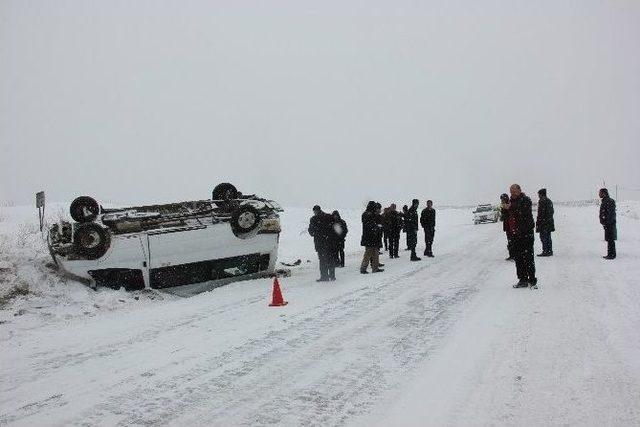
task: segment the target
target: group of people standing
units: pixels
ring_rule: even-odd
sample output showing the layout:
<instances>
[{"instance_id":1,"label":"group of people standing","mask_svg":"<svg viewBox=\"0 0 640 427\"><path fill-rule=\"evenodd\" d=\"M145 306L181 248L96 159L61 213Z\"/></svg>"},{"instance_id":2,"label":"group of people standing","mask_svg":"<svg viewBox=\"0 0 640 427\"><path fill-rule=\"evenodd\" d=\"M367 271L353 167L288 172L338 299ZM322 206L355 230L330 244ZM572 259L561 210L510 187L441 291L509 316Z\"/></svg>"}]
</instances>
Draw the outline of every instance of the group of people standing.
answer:
<instances>
[{"instance_id":1,"label":"group of people standing","mask_svg":"<svg viewBox=\"0 0 640 427\"><path fill-rule=\"evenodd\" d=\"M418 217L419 199L414 199L410 206L405 206L400 213L394 203L383 210L381 203L370 201L362 215L362 231L361 244L365 249L360 268L361 274L368 274L369 265L373 273L383 272L379 257L382 248L388 251L390 259L399 258L400 233L405 231L407 250L411 252L410 261L421 261L416 253L419 225L424 229L425 243L424 256L434 257L432 247L435 233L436 213L431 200L427 200L427 205ZM518 281L513 287L518 288L526 287L537 288L537 281L534 254L534 236L536 232L540 234L542 250L538 257L553 257L553 244L551 234L555 229L553 203L544 188L539 190L537 217L534 222L532 202L518 184L512 184L509 190L510 194L503 193L500 197L500 216L507 239L508 259L515 261ZM338 211L328 214L316 205L307 231L314 239L315 249L318 253L320 273L319 282L336 280L335 273L336 267L345 267L345 258L344 249L348 228ZM617 237L615 201L610 197L607 188L602 188L599 192L601 203L599 218L604 230L604 236L607 243L607 255L602 258L616 259L616 250L615 241Z\"/></svg>"},{"instance_id":2,"label":"group of people standing","mask_svg":"<svg viewBox=\"0 0 640 427\"><path fill-rule=\"evenodd\" d=\"M555 231L554 212L553 203L547 194L547 190L543 188L538 191L539 198L538 202L537 217L534 223L532 211L532 201L522 190L518 184L513 184L510 188L510 196L505 193L500 196L501 204L500 208L503 227L507 237L507 246L509 255L507 260L515 260L518 282L512 287L517 288L528 287L537 288L537 282L534 255L534 232L539 233L543 251L537 256L542 257L553 257L553 246L551 233ZM601 188L598 195L601 199L600 214L600 222L604 228L604 236L608 246L607 255L602 258L611 259L616 259L616 252L615 241L617 237L615 201L610 197L607 188Z\"/></svg>"},{"instance_id":3,"label":"group of people standing","mask_svg":"<svg viewBox=\"0 0 640 427\"><path fill-rule=\"evenodd\" d=\"M419 222L418 215L419 199L413 199L410 207L405 205L402 212L398 212L396 204L392 204L383 210L380 203L373 201L369 202L362 216L362 233L361 244L365 249L360 269L361 274L367 274L369 265L373 273L384 271L379 260L382 248L388 250L390 259L399 258L399 251L400 233L405 231L407 250L411 252L410 261L421 261L416 252L419 223L424 228L426 248L424 255L430 257L434 257L432 248L435 231L435 223L436 213L431 200L427 201L427 206L421 213Z\"/></svg>"},{"instance_id":4,"label":"group of people standing","mask_svg":"<svg viewBox=\"0 0 640 427\"><path fill-rule=\"evenodd\" d=\"M419 200L414 199L409 207L405 205L402 212L398 211L395 203L383 209L381 204L374 201L369 202L361 217L362 223L361 244L365 249L360 268L361 274L368 274L369 264L373 273L384 272L383 265L379 258L382 248L389 253L389 259L399 258L400 235L402 231L406 233L407 250L411 252L410 261L421 261L416 253L419 225L423 227L425 235L425 256L433 257L433 243L435 232L436 213L431 200L427 201L427 206L418 217ZM337 210L330 214L323 212L318 205L314 206L308 230L310 235L314 238L314 244L319 260L320 275L319 282L335 280L335 267L344 267L344 244L348 229L346 222L342 219Z\"/></svg>"},{"instance_id":5,"label":"group of people standing","mask_svg":"<svg viewBox=\"0 0 640 427\"><path fill-rule=\"evenodd\" d=\"M347 224L341 217L337 209L331 214L323 212L320 206L317 205L313 207L313 212L308 229L309 234L314 238L314 245L319 258L320 278L316 281L320 282L336 280L335 273L336 267L344 267L345 263L344 244L348 231Z\"/></svg>"}]
</instances>

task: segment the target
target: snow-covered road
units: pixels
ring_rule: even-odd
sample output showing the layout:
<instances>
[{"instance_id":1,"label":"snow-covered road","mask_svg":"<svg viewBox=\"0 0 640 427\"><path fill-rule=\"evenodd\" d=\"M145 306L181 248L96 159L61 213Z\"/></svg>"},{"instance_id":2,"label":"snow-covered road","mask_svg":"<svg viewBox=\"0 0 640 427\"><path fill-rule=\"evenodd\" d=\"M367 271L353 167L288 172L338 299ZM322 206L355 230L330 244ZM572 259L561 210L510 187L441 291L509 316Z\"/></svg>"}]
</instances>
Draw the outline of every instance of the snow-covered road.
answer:
<instances>
[{"instance_id":1,"label":"snow-covered road","mask_svg":"<svg viewBox=\"0 0 640 427\"><path fill-rule=\"evenodd\" d=\"M398 261L384 258L386 272L375 275L359 275L358 226L353 213L347 268L338 270L338 282L316 284L316 261L294 269L293 276L282 281L287 307L267 308L272 282L263 279L238 283L187 299L167 300L26 328L10 323L0 325L13 330L2 341L0 372L0 425L128 425L151 424L188 425L488 425L631 425L640 423L640 225L637 219L620 216L619 258L612 263L599 258L604 249L595 206L558 209L553 259L537 259L540 290L512 289L514 265L505 261L505 241L499 225L472 226L466 210L440 210L434 259L409 263L406 251ZM312 255L310 239L302 233L308 212L299 211L284 218L289 231L282 236L282 259Z\"/></svg>"}]
</instances>

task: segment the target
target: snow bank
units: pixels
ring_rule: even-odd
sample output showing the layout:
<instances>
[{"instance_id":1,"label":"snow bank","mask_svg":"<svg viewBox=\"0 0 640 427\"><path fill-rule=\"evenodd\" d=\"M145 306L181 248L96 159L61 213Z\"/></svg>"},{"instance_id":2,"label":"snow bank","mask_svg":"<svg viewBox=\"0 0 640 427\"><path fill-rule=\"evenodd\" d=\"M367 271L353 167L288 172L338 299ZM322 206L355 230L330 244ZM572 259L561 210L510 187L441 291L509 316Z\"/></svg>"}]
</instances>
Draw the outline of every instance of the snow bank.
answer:
<instances>
[{"instance_id":1,"label":"snow bank","mask_svg":"<svg viewBox=\"0 0 640 427\"><path fill-rule=\"evenodd\" d=\"M72 319L81 316L93 316L101 312L136 306L145 303L174 298L163 293L145 291L131 292L102 289L95 291L81 283L63 276L56 271L43 236L39 230L37 211L33 207L20 206L0 208L0 324L11 324L11 328L0 328L0 338L7 338L14 330L32 328L44 323L53 323ZM55 204L47 207L46 220L51 223L66 217L66 204Z\"/></svg>"}]
</instances>

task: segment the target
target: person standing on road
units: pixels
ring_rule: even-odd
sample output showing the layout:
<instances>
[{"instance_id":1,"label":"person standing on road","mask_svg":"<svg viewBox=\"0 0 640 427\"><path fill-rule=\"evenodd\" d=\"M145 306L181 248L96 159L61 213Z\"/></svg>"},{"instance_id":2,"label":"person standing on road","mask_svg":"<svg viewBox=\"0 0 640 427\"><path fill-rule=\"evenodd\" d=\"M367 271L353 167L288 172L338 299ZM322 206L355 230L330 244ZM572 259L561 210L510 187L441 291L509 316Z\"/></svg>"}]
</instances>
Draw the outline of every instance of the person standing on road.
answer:
<instances>
[{"instance_id":1,"label":"person standing on road","mask_svg":"<svg viewBox=\"0 0 640 427\"><path fill-rule=\"evenodd\" d=\"M388 225L389 213L389 207L387 207L382 210L382 218L381 216L382 223L383 229L382 227L383 239L384 251L388 251L389 245L389 229Z\"/></svg>"},{"instance_id":2,"label":"person standing on road","mask_svg":"<svg viewBox=\"0 0 640 427\"><path fill-rule=\"evenodd\" d=\"M532 204L531 199L522 192L521 188L518 184L514 184L510 187L511 199L508 207L509 211L507 222L512 239L517 276L519 280L517 284L513 285L514 288L530 287L537 288L537 279L535 275L534 248L534 222L532 212Z\"/></svg>"},{"instance_id":3,"label":"person standing on road","mask_svg":"<svg viewBox=\"0 0 640 427\"><path fill-rule=\"evenodd\" d=\"M389 208L388 215L389 243L389 258L400 258L398 253L399 247L400 233L403 227L402 214L399 213L395 204L391 204Z\"/></svg>"},{"instance_id":4,"label":"person standing on road","mask_svg":"<svg viewBox=\"0 0 640 427\"><path fill-rule=\"evenodd\" d=\"M345 256L344 252L346 236L348 232L348 228L346 223L341 217L338 211L336 210L332 212L333 222L333 229L336 236L335 250L336 258L336 266L341 268L345 266Z\"/></svg>"},{"instance_id":5,"label":"person standing on road","mask_svg":"<svg viewBox=\"0 0 640 427\"><path fill-rule=\"evenodd\" d=\"M505 232L507 240L508 257L504 260L511 261L515 260L512 241L513 240L509 230L509 224L508 220L509 214L509 195L503 193L500 197L501 202L500 209L500 218L503 223L503 231Z\"/></svg>"},{"instance_id":6,"label":"person standing on road","mask_svg":"<svg viewBox=\"0 0 640 427\"><path fill-rule=\"evenodd\" d=\"M362 223L362 229L361 246L365 247L365 251L363 257L360 270L361 274L367 274L368 265L371 264L372 272L376 273L384 271L379 264L379 253L381 234L381 225L378 219L377 206L376 202L370 201L361 217Z\"/></svg>"},{"instance_id":7,"label":"person standing on road","mask_svg":"<svg viewBox=\"0 0 640 427\"><path fill-rule=\"evenodd\" d=\"M430 257L434 257L432 250L432 246L434 238L435 231L436 211L432 206L433 204L432 200L428 200L426 208L422 210L420 218L420 223L423 228L425 236L425 247L424 256Z\"/></svg>"},{"instance_id":8,"label":"person standing on road","mask_svg":"<svg viewBox=\"0 0 640 427\"><path fill-rule=\"evenodd\" d=\"M314 238L314 245L318 255L319 261L320 277L316 282L335 281L335 241L333 227L333 219L331 215L322 211L321 207L317 205L313 207L313 215L310 220L308 231L310 235Z\"/></svg>"},{"instance_id":9,"label":"person standing on road","mask_svg":"<svg viewBox=\"0 0 640 427\"><path fill-rule=\"evenodd\" d=\"M547 190L543 188L538 191L539 198L536 225L536 232L540 233L540 238L542 245L542 253L537 255L543 257L553 256L552 240L551 233L555 231L554 222L554 210L552 201L547 196Z\"/></svg>"},{"instance_id":10,"label":"person standing on road","mask_svg":"<svg viewBox=\"0 0 640 427\"><path fill-rule=\"evenodd\" d=\"M401 213L403 221L403 225L402 232L406 233L406 227L405 227L408 214L408 206L404 205L402 209L402 213ZM406 246L405 251L409 251L408 242L408 235L405 235L406 242Z\"/></svg>"},{"instance_id":11,"label":"person standing on road","mask_svg":"<svg viewBox=\"0 0 640 427\"><path fill-rule=\"evenodd\" d=\"M609 195L607 188L602 188L599 192L599 196L601 199L601 203L599 216L600 222L604 228L604 236L608 246L607 255L602 258L612 260L617 257L616 250L615 240L617 240L616 209L616 203Z\"/></svg>"},{"instance_id":12,"label":"person standing on road","mask_svg":"<svg viewBox=\"0 0 640 427\"><path fill-rule=\"evenodd\" d=\"M417 233L419 228L418 219L418 215L417 211L419 203L418 199L413 199L411 207L408 210L404 220L405 227L405 231L407 234L407 245L411 253L410 261L420 261L422 258L417 257L416 253L417 239Z\"/></svg>"}]
</instances>

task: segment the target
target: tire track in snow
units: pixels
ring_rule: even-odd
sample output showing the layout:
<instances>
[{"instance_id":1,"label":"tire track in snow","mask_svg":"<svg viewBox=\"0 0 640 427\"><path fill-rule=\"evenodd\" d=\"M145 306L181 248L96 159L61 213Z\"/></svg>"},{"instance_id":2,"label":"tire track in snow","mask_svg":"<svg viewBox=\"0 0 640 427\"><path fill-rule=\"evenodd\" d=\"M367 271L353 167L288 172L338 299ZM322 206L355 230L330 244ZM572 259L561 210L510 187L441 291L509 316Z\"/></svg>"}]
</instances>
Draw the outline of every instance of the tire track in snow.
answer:
<instances>
[{"instance_id":1,"label":"tire track in snow","mask_svg":"<svg viewBox=\"0 0 640 427\"><path fill-rule=\"evenodd\" d=\"M464 255L444 256L431 265L423 265L408 272L347 293L332 303L322 305L290 318L287 327L248 341L219 355L202 361L185 372L167 379L155 381L118 396L84 414L82 419L98 421L106 414L120 415L120 424L168 423L194 410L200 415L191 421L197 424L204 419L241 419L247 424L268 424L297 416L302 405L304 413L317 415L300 421L321 424L326 422L327 412L337 415L330 423L339 423L366 410L382 391L396 384L394 377L402 374L414 364L426 357L446 331L461 303L473 294L476 282L488 265L482 258L466 264L463 272L452 276L473 284L458 288L445 285L425 301L425 288L419 281L407 287L404 283L430 269L429 283L450 273L449 269L462 264ZM368 359L371 351L389 350L394 368L392 372L385 372L387 365L371 363ZM385 332L383 345L369 350L367 335L380 328ZM356 344L356 357L338 358L349 350L341 344L347 341ZM276 400L284 412L273 419L264 416L272 409ZM271 390L280 389L284 386L289 391L265 400ZM381 306L398 303L399 314L394 310L385 312ZM327 356L325 349L330 349L328 357L339 362L328 365L322 363ZM493 237L476 242L473 246L484 247ZM314 372L318 378L307 383L308 372ZM390 303L389 292L397 292ZM403 282L399 288L396 282Z\"/></svg>"}]
</instances>

